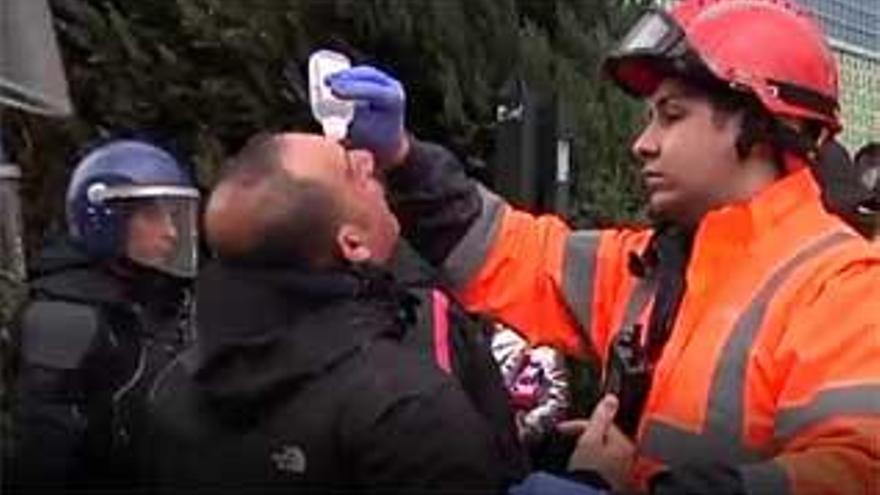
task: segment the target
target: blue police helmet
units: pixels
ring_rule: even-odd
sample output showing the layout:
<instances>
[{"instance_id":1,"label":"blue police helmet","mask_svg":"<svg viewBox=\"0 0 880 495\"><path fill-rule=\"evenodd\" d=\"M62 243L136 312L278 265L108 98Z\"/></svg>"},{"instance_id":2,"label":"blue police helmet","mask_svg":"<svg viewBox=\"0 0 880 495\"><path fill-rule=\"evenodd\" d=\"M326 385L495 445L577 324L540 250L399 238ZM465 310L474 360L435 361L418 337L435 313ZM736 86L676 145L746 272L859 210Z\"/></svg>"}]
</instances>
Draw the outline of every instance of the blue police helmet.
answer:
<instances>
[{"instance_id":1,"label":"blue police helmet","mask_svg":"<svg viewBox=\"0 0 880 495\"><path fill-rule=\"evenodd\" d=\"M70 238L94 258L110 258L123 254L127 223L127 211L123 206L124 200L131 198L148 199L152 196L159 197L178 194L198 199L198 193L177 160L167 151L150 142L137 139L116 139L100 145L89 151L78 161L68 187L66 199L67 226Z\"/></svg>"}]
</instances>

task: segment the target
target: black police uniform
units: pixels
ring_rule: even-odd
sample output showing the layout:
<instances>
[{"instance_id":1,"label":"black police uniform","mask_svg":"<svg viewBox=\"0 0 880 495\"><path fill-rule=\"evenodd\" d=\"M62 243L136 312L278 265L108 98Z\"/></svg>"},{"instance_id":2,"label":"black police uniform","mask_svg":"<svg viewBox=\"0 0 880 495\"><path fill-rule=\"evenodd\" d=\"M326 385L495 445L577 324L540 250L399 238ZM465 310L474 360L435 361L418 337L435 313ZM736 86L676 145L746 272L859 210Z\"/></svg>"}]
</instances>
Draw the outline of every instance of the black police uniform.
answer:
<instances>
[{"instance_id":1,"label":"black police uniform","mask_svg":"<svg viewBox=\"0 0 880 495\"><path fill-rule=\"evenodd\" d=\"M49 246L37 262L31 284L31 297L19 317L17 336L19 343L19 362L15 384L13 465L6 469L7 486L14 491L36 491L40 493L62 489L131 488L137 484L136 462L144 402L149 386L157 373L190 341L188 289L182 284L152 270L128 264L111 271L107 265L96 263L66 239Z\"/></svg>"}]
</instances>

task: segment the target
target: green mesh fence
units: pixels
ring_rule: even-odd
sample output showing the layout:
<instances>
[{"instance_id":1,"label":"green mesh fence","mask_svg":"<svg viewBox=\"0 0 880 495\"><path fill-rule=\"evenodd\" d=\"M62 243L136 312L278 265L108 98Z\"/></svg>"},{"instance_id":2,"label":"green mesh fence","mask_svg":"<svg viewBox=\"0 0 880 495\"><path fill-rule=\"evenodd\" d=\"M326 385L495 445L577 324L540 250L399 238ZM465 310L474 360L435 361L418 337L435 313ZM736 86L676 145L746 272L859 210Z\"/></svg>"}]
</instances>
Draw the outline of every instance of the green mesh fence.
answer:
<instances>
[{"instance_id":1,"label":"green mesh fence","mask_svg":"<svg viewBox=\"0 0 880 495\"><path fill-rule=\"evenodd\" d=\"M869 141L880 141L880 57L872 57L865 53L854 53L844 48L838 48L837 52L841 76L841 88L842 96L841 101L844 129L840 139L851 152L855 152L859 147Z\"/></svg>"},{"instance_id":2,"label":"green mesh fence","mask_svg":"<svg viewBox=\"0 0 880 495\"><path fill-rule=\"evenodd\" d=\"M869 140L880 141L880 0L803 0L816 14L830 37L838 57L841 79L841 102L844 125L841 141L853 152Z\"/></svg>"}]
</instances>

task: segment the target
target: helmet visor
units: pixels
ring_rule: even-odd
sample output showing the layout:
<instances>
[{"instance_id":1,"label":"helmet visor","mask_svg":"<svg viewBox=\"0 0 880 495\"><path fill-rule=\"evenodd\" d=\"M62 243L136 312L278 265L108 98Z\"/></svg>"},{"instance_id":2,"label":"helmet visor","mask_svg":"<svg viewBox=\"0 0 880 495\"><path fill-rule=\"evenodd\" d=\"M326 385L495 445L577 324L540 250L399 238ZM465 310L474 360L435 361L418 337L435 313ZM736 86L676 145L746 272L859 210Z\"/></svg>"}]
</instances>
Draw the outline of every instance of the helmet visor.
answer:
<instances>
[{"instance_id":1,"label":"helmet visor","mask_svg":"<svg viewBox=\"0 0 880 495\"><path fill-rule=\"evenodd\" d=\"M156 269L174 276L190 278L196 275L198 260L198 219L199 195L195 189L185 187L141 186L125 186L117 188L111 187L104 192L109 196L106 201L117 204L120 212L125 221L124 236L120 248L124 256L141 265Z\"/></svg>"},{"instance_id":2,"label":"helmet visor","mask_svg":"<svg viewBox=\"0 0 880 495\"><path fill-rule=\"evenodd\" d=\"M604 71L613 81L630 94L637 96L644 96L652 94L663 78L670 73L686 73L702 66L699 57L689 44L685 32L667 12L659 9L648 9L606 58L603 64Z\"/></svg>"}]
</instances>

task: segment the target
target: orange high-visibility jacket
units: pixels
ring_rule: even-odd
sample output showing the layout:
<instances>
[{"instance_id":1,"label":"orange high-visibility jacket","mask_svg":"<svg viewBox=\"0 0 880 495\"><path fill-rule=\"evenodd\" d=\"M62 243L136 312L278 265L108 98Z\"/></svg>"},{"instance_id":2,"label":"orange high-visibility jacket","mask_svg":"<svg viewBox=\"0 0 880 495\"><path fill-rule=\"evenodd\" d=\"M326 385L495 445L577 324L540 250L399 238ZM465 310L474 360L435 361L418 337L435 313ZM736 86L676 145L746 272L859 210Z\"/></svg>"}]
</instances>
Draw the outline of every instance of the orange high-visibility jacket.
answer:
<instances>
[{"instance_id":1,"label":"orange high-visibility jacket","mask_svg":"<svg viewBox=\"0 0 880 495\"><path fill-rule=\"evenodd\" d=\"M819 186L805 168L778 181L748 202L708 212L697 230L686 275L687 286L672 332L657 365L637 437L638 457L633 475L642 485L663 466L727 462L737 466L748 493L847 494L880 494L880 252L821 207ZM482 190L482 213L443 263L470 308L490 312L523 331L536 344L548 344L580 356L594 349L604 362L612 335L625 325L647 318L652 295L642 305L633 294L650 293L651 280L635 278L627 267L631 253L640 253L652 233L647 230L572 231L554 216L537 217L516 210L488 191Z\"/></svg>"}]
</instances>

